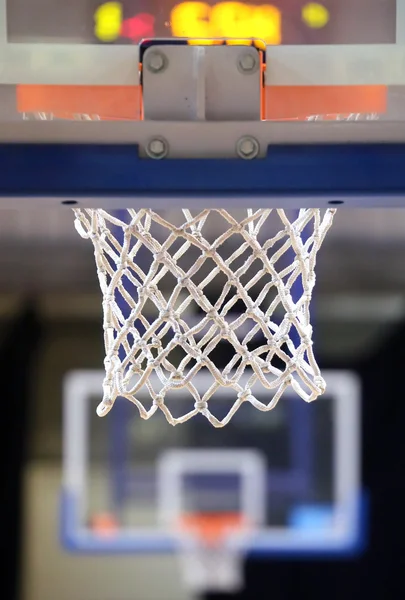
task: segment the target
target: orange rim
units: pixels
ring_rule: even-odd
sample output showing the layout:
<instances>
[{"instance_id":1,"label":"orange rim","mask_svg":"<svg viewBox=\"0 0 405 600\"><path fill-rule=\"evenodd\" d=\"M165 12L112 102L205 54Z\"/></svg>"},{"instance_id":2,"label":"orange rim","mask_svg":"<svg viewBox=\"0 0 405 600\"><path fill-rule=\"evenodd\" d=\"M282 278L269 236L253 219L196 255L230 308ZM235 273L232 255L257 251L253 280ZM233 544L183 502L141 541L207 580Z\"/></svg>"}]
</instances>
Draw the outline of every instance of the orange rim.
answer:
<instances>
[{"instance_id":1,"label":"orange rim","mask_svg":"<svg viewBox=\"0 0 405 600\"><path fill-rule=\"evenodd\" d=\"M179 520L178 524L180 531L186 532L198 537L207 545L215 545L219 543L228 535L233 532L246 528L247 524L245 517L240 513L229 512L231 513L191 513L183 515Z\"/></svg>"},{"instance_id":2,"label":"orange rim","mask_svg":"<svg viewBox=\"0 0 405 600\"><path fill-rule=\"evenodd\" d=\"M271 86L266 88L264 114L266 119L270 120L303 119L315 115L332 115L358 113L373 113L384 114L387 109L387 91L385 86Z\"/></svg>"},{"instance_id":3,"label":"orange rim","mask_svg":"<svg viewBox=\"0 0 405 600\"><path fill-rule=\"evenodd\" d=\"M108 537L114 535L119 528L119 524L115 516L109 513L101 513L93 516L90 521L90 526L93 531L99 535L104 537Z\"/></svg>"},{"instance_id":4,"label":"orange rim","mask_svg":"<svg viewBox=\"0 0 405 600\"><path fill-rule=\"evenodd\" d=\"M37 112L52 113L57 117L71 119L78 114L96 115L105 120L142 120L142 94L140 86L83 86L19 85L17 89L17 110L21 113L33 113ZM385 113L387 108L387 92L385 86L268 86L263 90L262 101L263 118L270 120L302 119L314 115L331 115L357 113Z\"/></svg>"},{"instance_id":5,"label":"orange rim","mask_svg":"<svg viewBox=\"0 0 405 600\"><path fill-rule=\"evenodd\" d=\"M37 112L52 113L59 118L72 118L78 114L98 115L104 120L141 120L141 88L137 86L89 86L35 85L17 85L17 110L21 113L33 113Z\"/></svg>"}]
</instances>

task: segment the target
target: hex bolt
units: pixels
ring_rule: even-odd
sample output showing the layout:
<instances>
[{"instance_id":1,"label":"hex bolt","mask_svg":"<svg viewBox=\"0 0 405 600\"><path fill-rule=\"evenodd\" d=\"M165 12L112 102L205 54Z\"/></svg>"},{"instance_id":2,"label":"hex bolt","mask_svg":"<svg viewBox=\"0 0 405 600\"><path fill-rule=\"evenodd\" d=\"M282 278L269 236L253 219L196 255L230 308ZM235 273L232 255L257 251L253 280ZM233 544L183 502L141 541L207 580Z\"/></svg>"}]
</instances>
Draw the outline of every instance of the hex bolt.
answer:
<instances>
[{"instance_id":1,"label":"hex bolt","mask_svg":"<svg viewBox=\"0 0 405 600\"><path fill-rule=\"evenodd\" d=\"M242 74L251 74L257 71L259 64L258 57L257 57L251 53L246 53L239 57L238 62L238 68Z\"/></svg>"},{"instance_id":2,"label":"hex bolt","mask_svg":"<svg viewBox=\"0 0 405 600\"><path fill-rule=\"evenodd\" d=\"M236 146L236 150L239 157L247 160L256 158L259 154L260 148L259 142L253 137L249 136L246 136L239 139Z\"/></svg>"},{"instance_id":3,"label":"hex bolt","mask_svg":"<svg viewBox=\"0 0 405 600\"><path fill-rule=\"evenodd\" d=\"M166 55L159 51L152 51L146 55L145 60L145 66L151 73L155 74L160 73L166 69L168 62Z\"/></svg>"},{"instance_id":4,"label":"hex bolt","mask_svg":"<svg viewBox=\"0 0 405 600\"><path fill-rule=\"evenodd\" d=\"M145 150L147 154L150 158L157 159L161 159L166 157L169 149L168 143L162 138L154 138L148 143Z\"/></svg>"}]
</instances>

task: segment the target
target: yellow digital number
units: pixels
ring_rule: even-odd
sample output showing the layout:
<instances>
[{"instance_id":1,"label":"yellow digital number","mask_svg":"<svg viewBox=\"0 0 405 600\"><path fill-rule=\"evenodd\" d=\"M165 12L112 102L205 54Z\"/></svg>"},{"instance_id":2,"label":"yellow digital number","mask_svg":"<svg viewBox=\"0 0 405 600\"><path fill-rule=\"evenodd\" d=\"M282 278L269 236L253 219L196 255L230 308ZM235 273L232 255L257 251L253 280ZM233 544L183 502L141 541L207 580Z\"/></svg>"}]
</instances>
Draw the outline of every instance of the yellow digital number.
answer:
<instances>
[{"instance_id":1,"label":"yellow digital number","mask_svg":"<svg viewBox=\"0 0 405 600\"><path fill-rule=\"evenodd\" d=\"M251 19L253 11L253 7L242 3L234 2L220 2L212 7L210 18L211 29L213 37L246 38L254 37L251 31Z\"/></svg>"},{"instance_id":2,"label":"yellow digital number","mask_svg":"<svg viewBox=\"0 0 405 600\"><path fill-rule=\"evenodd\" d=\"M204 39L212 37L209 19L211 8L208 4L201 2L185 2L178 5L172 10L170 18L172 33L174 37L187 37Z\"/></svg>"},{"instance_id":3,"label":"yellow digital number","mask_svg":"<svg viewBox=\"0 0 405 600\"><path fill-rule=\"evenodd\" d=\"M94 15L95 26L94 29L95 36L101 41L106 42L111 42L119 38L122 25L122 7L120 3L116 2L108 2L98 7Z\"/></svg>"},{"instance_id":4,"label":"yellow digital number","mask_svg":"<svg viewBox=\"0 0 405 600\"><path fill-rule=\"evenodd\" d=\"M220 2L212 7L205 3L199 2L184 2L179 4L172 10L170 21L173 36L178 37L197 38L201 40L209 38L232 38L231 43L240 43L247 38L256 38L261 39L268 44L277 45L281 43L281 11L272 5L253 6L240 2Z\"/></svg>"},{"instance_id":5,"label":"yellow digital number","mask_svg":"<svg viewBox=\"0 0 405 600\"><path fill-rule=\"evenodd\" d=\"M262 5L254 8L251 24L252 30L255 33L251 36L260 39L271 45L280 45L282 40L281 31L281 11L272 5Z\"/></svg>"}]
</instances>

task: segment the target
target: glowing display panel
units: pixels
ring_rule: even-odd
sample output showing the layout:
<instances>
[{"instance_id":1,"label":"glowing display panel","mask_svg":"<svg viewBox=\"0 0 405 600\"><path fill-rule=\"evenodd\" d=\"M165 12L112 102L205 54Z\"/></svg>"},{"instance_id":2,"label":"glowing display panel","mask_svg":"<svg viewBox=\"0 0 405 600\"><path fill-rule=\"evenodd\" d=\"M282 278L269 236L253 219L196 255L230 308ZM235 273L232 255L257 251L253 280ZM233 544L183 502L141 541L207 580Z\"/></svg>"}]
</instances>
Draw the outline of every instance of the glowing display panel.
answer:
<instances>
[{"instance_id":1,"label":"glowing display panel","mask_svg":"<svg viewBox=\"0 0 405 600\"><path fill-rule=\"evenodd\" d=\"M7 0L7 33L9 42L118 43L138 43L142 38L157 37L180 37L203 38L223 37L240 38L261 38L268 44L337 44L394 43L396 31L396 1L392 0L325 0L321 2L308 2L297 0L282 0L231 2L210 0L205 2L166 0L123 0L119 2L101 2L97 0L72 0L67 3L60 0Z\"/></svg>"}]
</instances>

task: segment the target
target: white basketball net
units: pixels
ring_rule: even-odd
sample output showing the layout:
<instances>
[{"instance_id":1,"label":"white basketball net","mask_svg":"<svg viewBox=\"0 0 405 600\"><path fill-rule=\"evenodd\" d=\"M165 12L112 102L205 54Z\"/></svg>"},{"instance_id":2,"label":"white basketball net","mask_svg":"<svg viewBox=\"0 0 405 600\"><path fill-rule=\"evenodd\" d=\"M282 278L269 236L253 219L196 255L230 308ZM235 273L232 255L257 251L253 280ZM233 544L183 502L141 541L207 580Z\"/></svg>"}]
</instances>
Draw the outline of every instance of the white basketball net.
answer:
<instances>
[{"instance_id":1,"label":"white basketball net","mask_svg":"<svg viewBox=\"0 0 405 600\"><path fill-rule=\"evenodd\" d=\"M289 385L306 401L312 401L325 391L325 384L313 355L310 303L315 281L314 271L317 253L331 224L335 210L303 209L290 220L284 210L247 209L241 219L222 209L206 209L194 215L188 210L177 211L181 219L177 225L150 209L125 210L126 219L120 218L101 209L76 210L75 224L80 235L93 241L98 275L103 296L106 374L103 387L104 397L96 412L101 416L107 414L119 395L136 404L142 418L147 419L160 409L172 425L184 422L201 412L216 428L226 425L244 401L263 411L272 410ZM236 394L234 403L224 418L218 419L210 410L210 400L220 387L232 388ZM165 400L169 391L186 387L193 403L187 413L174 417ZM219 368L211 354L221 342L232 346L232 358L224 368ZM200 369L208 370L212 377L212 385L201 395L193 384L193 378ZM254 397L251 389L258 384L274 392L267 405ZM136 396L145 385L151 397L151 407L145 407ZM213 240L208 218L224 225L222 233ZM219 283L217 297L213 300L208 294L215 278ZM149 255L149 270L142 268L142 252ZM243 313L235 315L232 310L238 302L243 304ZM293 298L291 292L298 284L300 288L299 296ZM262 343L252 348L252 340L259 335ZM156 374L160 386L152 385L151 375Z\"/></svg>"},{"instance_id":2,"label":"white basketball net","mask_svg":"<svg viewBox=\"0 0 405 600\"><path fill-rule=\"evenodd\" d=\"M379 113L347 113L345 114L322 114L307 116L305 120L308 121L322 121L326 120L341 121L358 121L379 120Z\"/></svg>"},{"instance_id":3,"label":"white basketball net","mask_svg":"<svg viewBox=\"0 0 405 600\"><path fill-rule=\"evenodd\" d=\"M40 112L28 113L24 112L22 115L22 120L34 120L43 121L64 120L87 121L97 121L101 120L99 115L93 115L81 113L73 114L68 113L62 114L57 115L53 113Z\"/></svg>"}]
</instances>

